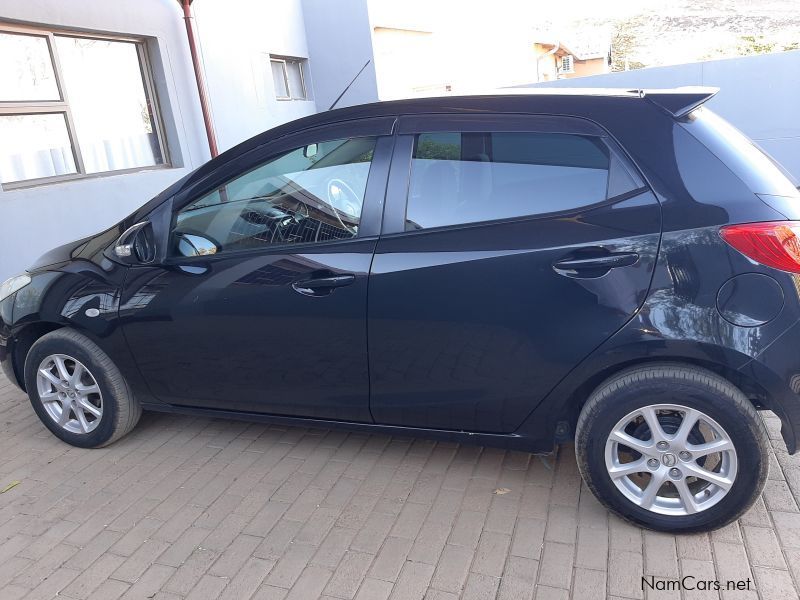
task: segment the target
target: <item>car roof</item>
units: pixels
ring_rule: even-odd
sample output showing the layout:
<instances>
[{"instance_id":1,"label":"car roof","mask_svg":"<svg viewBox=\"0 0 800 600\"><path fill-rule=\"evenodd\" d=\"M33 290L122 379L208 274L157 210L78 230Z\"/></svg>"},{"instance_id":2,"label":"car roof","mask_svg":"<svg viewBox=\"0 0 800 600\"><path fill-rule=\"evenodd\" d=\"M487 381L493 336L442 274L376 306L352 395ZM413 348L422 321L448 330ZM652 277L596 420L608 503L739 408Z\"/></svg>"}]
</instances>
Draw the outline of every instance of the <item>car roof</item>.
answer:
<instances>
[{"instance_id":1,"label":"car roof","mask_svg":"<svg viewBox=\"0 0 800 600\"><path fill-rule=\"evenodd\" d=\"M702 87L687 87L663 89L585 88L512 88L485 91L472 94L423 97L377 102L324 111L278 126L254 137L241 145L251 148L295 131L357 119L430 113L515 113L568 114L579 116L589 107L601 102L618 107L632 101L649 101L675 117L680 117L706 101L718 92L718 88ZM237 146L233 149L246 150Z\"/></svg>"},{"instance_id":2,"label":"car roof","mask_svg":"<svg viewBox=\"0 0 800 600\"><path fill-rule=\"evenodd\" d=\"M216 169L221 163L233 160L258 147L287 135L318 127L362 119L423 114L517 114L564 115L582 117L595 116L606 111L618 112L633 102L647 102L660 108L661 112L676 117L682 116L712 97L719 89L704 87L686 87L667 89L587 88L559 88L538 87L534 88L508 88L478 92L473 94L414 98L370 103L323 111L280 125L255 136L227 150L214 159L206 163L165 190L141 209L149 209L167 196L201 179Z\"/></svg>"}]
</instances>

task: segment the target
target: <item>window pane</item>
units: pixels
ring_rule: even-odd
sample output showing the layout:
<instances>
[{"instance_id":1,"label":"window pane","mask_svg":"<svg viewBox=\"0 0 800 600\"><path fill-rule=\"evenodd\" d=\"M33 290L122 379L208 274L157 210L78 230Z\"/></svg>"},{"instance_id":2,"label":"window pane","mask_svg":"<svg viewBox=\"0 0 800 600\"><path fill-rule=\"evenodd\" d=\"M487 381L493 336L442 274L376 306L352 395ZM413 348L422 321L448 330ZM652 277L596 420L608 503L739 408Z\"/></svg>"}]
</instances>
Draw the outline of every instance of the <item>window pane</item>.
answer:
<instances>
[{"instance_id":1,"label":"window pane","mask_svg":"<svg viewBox=\"0 0 800 600\"><path fill-rule=\"evenodd\" d=\"M407 212L406 230L410 230L539 214L567 210L599 202L607 198L609 171L609 150L599 138L566 134L522 133L433 133L417 135L412 165Z\"/></svg>"},{"instance_id":2,"label":"window pane","mask_svg":"<svg viewBox=\"0 0 800 600\"><path fill-rule=\"evenodd\" d=\"M275 88L275 93L277 98L288 98L289 94L284 73L284 61L271 61L271 65Z\"/></svg>"},{"instance_id":3,"label":"window pane","mask_svg":"<svg viewBox=\"0 0 800 600\"><path fill-rule=\"evenodd\" d=\"M60 100L48 45L47 38L40 36L0 33L0 101L25 101Z\"/></svg>"},{"instance_id":4,"label":"window pane","mask_svg":"<svg viewBox=\"0 0 800 600\"><path fill-rule=\"evenodd\" d=\"M76 173L76 167L67 129L64 113L52 114L6 115L0 115L0 181L6 183L53 176Z\"/></svg>"},{"instance_id":5,"label":"window pane","mask_svg":"<svg viewBox=\"0 0 800 600\"><path fill-rule=\"evenodd\" d=\"M357 235L367 181L375 144L375 138L357 138L322 142L288 152L230 181L223 186L201 197L179 212L175 232L203 236L215 243L221 251L243 250L277 244L312 243L352 238Z\"/></svg>"},{"instance_id":6,"label":"window pane","mask_svg":"<svg viewBox=\"0 0 800 600\"><path fill-rule=\"evenodd\" d=\"M152 113L143 80L136 43L57 36L56 43L69 102L85 167L87 173L94 173L155 165L163 163Z\"/></svg>"},{"instance_id":7,"label":"window pane","mask_svg":"<svg viewBox=\"0 0 800 600\"><path fill-rule=\"evenodd\" d=\"M306 93L303 80L301 61L287 61L286 65L289 82L290 96L295 99L306 99Z\"/></svg>"}]
</instances>

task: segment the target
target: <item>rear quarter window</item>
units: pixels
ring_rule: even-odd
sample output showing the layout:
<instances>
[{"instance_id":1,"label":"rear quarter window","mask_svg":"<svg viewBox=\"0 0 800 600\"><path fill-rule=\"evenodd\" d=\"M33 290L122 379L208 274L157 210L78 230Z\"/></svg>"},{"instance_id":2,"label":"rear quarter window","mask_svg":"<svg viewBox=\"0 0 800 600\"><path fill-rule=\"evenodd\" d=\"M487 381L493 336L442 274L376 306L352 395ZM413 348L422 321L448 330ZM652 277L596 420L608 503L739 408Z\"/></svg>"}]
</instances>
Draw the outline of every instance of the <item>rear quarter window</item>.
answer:
<instances>
[{"instance_id":1,"label":"rear quarter window","mask_svg":"<svg viewBox=\"0 0 800 600\"><path fill-rule=\"evenodd\" d=\"M755 143L733 126L707 108L701 107L692 112L681 125L685 129L720 160L756 194L779 196L800 197L797 181L786 170Z\"/></svg>"}]
</instances>

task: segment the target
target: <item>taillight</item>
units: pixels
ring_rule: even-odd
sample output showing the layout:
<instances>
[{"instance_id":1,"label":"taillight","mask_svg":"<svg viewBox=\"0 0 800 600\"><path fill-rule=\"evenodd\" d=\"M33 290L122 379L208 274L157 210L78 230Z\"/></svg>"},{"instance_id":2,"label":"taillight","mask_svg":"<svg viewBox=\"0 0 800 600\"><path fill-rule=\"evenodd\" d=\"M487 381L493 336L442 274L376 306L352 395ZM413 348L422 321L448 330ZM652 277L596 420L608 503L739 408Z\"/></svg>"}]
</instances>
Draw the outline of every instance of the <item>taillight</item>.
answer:
<instances>
[{"instance_id":1,"label":"taillight","mask_svg":"<svg viewBox=\"0 0 800 600\"><path fill-rule=\"evenodd\" d=\"M800 222L794 221L779 221L745 224L740 224L722 227L720 233L723 239L730 245L749 258L761 264L781 270L800 274Z\"/></svg>"}]
</instances>

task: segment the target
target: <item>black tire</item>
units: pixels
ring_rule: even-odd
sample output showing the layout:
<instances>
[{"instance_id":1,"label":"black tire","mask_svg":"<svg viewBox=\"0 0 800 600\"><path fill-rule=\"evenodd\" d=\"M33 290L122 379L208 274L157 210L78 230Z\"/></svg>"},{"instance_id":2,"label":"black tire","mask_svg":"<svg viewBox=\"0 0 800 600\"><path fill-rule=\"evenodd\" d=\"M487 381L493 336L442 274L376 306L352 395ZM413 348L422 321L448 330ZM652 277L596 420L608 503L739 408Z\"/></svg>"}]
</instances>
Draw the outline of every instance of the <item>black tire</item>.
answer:
<instances>
[{"instance_id":1,"label":"black tire","mask_svg":"<svg viewBox=\"0 0 800 600\"><path fill-rule=\"evenodd\" d=\"M43 336L33 344L26 358L24 371L26 388L34 410L44 425L57 437L71 445L86 448L93 448L105 446L114 442L132 430L141 416L141 407L134 397L127 383L119 370L106 353L87 337L71 329L59 329ZM102 415L94 429L87 433L73 433L61 427L48 413L40 399L37 384L37 372L43 360L49 355L64 354L80 361L91 373L102 393Z\"/></svg>"},{"instance_id":2,"label":"black tire","mask_svg":"<svg viewBox=\"0 0 800 600\"><path fill-rule=\"evenodd\" d=\"M589 488L604 505L625 520L653 530L686 533L717 529L735 520L750 508L762 491L767 478L769 465L769 445L767 431L755 408L739 389L717 374L694 366L678 364L649 364L622 371L601 384L591 395L582 410L576 426L576 452L579 469ZM720 425L733 441L738 467L733 485L718 503L694 514L678 515L659 514L639 506L623 494L613 482L606 467L605 452L608 436L619 421L634 410L656 404L678 404L701 411Z\"/></svg>"}]
</instances>

